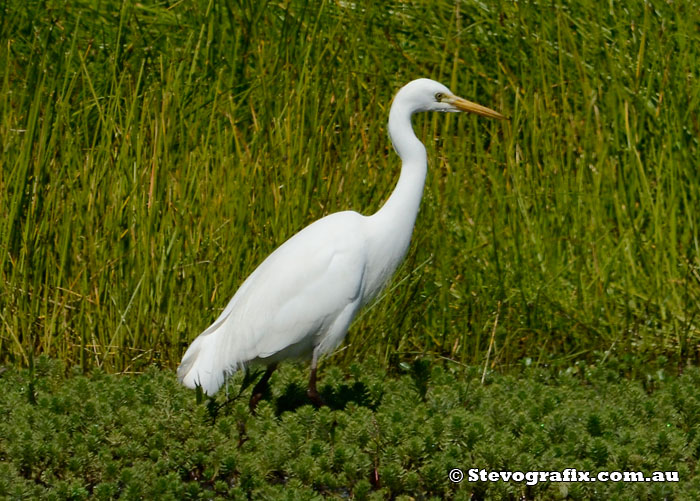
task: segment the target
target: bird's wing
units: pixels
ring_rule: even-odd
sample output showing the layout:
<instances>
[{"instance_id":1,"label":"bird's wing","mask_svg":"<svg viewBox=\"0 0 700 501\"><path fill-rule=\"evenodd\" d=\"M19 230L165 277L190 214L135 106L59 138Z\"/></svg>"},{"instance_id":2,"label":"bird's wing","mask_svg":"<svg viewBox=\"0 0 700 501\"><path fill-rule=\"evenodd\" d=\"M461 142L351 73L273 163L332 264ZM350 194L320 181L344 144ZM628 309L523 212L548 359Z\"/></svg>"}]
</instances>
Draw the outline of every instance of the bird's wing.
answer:
<instances>
[{"instance_id":1,"label":"bird's wing","mask_svg":"<svg viewBox=\"0 0 700 501\"><path fill-rule=\"evenodd\" d=\"M359 301L366 262L364 240L356 219L363 217L355 213L340 213L327 217L313 224L288 241L265 260L251 278L251 284L243 290L241 296L232 309L230 316L233 331L242 326L245 330L240 333L248 337L250 353L248 359L269 357L289 347L300 344L308 344L307 351L318 342L317 336L322 336L336 318L348 305Z\"/></svg>"},{"instance_id":2,"label":"bird's wing","mask_svg":"<svg viewBox=\"0 0 700 501\"><path fill-rule=\"evenodd\" d=\"M329 330L338 316L349 306L359 304L362 293L364 272L367 260L363 221L365 217L353 212L343 212L330 215L312 224L291 238L271 254L249 277L238 290L219 318L194 341L183 358L178 374L183 383L189 386L199 384L211 395L223 382L225 375L250 361L264 359L273 361L277 358L307 355Z\"/></svg>"}]
</instances>

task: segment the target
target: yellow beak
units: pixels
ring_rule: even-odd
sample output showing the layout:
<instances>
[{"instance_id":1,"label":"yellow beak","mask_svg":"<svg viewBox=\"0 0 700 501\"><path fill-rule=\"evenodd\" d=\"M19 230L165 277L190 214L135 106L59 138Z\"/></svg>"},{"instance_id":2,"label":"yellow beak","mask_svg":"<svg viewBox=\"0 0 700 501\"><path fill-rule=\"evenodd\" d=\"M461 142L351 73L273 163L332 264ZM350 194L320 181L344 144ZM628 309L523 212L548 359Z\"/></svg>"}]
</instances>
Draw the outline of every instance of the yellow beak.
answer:
<instances>
[{"instance_id":1,"label":"yellow beak","mask_svg":"<svg viewBox=\"0 0 700 501\"><path fill-rule=\"evenodd\" d=\"M474 113L484 117L498 119L506 119L503 115L489 108L456 96L447 96L443 100L454 106L460 110L466 112Z\"/></svg>"}]
</instances>

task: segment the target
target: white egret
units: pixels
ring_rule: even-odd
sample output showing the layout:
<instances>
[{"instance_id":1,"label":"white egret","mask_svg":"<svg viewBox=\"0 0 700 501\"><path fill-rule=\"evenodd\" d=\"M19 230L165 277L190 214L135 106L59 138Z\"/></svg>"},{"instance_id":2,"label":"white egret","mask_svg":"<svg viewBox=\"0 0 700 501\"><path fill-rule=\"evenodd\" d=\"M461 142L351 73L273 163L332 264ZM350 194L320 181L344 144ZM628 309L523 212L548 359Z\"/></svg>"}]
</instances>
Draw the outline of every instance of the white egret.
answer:
<instances>
[{"instance_id":1,"label":"white egret","mask_svg":"<svg viewBox=\"0 0 700 501\"><path fill-rule=\"evenodd\" d=\"M402 87L396 95L389 113L388 132L402 164L399 180L390 197L374 215L365 216L353 211L334 213L316 221L293 236L266 258L243 283L218 318L194 340L185 353L177 372L180 382L191 389L199 386L209 395L216 393L229 375L253 362L267 366L266 372L253 391L249 407L254 409L278 362L284 359L311 357L311 367L308 396L317 405L323 404L316 388L316 374L319 357L334 350L342 341L358 311L384 287L406 255L423 192L427 169L427 151L412 129L411 115L423 111L456 112L465 111L492 118L503 119L498 112L453 95L446 86L430 79L417 79Z\"/></svg>"}]
</instances>

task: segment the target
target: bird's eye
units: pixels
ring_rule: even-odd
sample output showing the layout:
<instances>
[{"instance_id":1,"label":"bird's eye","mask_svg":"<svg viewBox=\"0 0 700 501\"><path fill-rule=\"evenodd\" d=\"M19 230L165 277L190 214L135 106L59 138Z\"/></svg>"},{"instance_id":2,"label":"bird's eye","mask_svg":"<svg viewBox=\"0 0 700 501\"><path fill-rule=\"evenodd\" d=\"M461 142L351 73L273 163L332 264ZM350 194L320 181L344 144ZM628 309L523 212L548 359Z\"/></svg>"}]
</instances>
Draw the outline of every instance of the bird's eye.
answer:
<instances>
[{"instance_id":1,"label":"bird's eye","mask_svg":"<svg viewBox=\"0 0 700 501\"><path fill-rule=\"evenodd\" d=\"M443 93L439 92L435 94L435 99L439 102L441 102L444 96Z\"/></svg>"}]
</instances>

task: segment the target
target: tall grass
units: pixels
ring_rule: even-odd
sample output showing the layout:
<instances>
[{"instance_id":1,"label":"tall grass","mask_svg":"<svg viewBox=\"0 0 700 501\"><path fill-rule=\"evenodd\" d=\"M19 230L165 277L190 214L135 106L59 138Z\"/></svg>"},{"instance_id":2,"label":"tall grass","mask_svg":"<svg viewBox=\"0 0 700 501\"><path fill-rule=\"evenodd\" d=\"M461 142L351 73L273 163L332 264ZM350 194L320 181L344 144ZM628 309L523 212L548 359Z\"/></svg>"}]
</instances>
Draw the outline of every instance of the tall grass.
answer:
<instances>
[{"instance_id":1,"label":"tall grass","mask_svg":"<svg viewBox=\"0 0 700 501\"><path fill-rule=\"evenodd\" d=\"M391 96L405 81L424 76L439 79L459 94L509 114L509 122L495 123L469 116L426 115L415 118L415 129L426 142L432 164L409 258L382 299L360 316L337 360L372 354L388 359L426 352L467 363L485 363L501 368L523 359L549 364L614 355L643 362L660 357L682 365L699 357L700 252L699 248L700 174L697 162L700 108L698 11L691 2L578 3L376 2L240 2L218 2L6 2L0 24L0 145L0 362L26 364L36 353L47 353L77 365L120 371L140 370L147 362L175 366L188 342L212 321L242 281L269 252L311 221L337 210L376 211L388 196L398 176L399 161L390 148L385 126Z\"/></svg>"}]
</instances>

